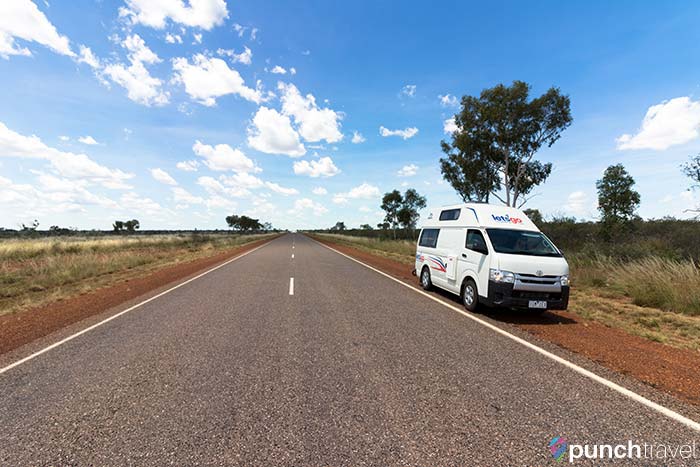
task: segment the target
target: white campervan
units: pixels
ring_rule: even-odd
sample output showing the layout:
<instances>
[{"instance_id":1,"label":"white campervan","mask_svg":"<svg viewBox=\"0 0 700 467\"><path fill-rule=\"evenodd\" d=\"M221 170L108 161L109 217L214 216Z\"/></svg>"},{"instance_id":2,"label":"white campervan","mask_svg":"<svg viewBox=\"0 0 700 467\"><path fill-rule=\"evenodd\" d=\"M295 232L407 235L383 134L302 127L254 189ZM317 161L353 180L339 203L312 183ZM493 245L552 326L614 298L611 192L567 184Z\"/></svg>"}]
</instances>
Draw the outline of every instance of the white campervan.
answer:
<instances>
[{"instance_id":1,"label":"white campervan","mask_svg":"<svg viewBox=\"0 0 700 467\"><path fill-rule=\"evenodd\" d=\"M445 207L432 211L421 230L417 246L415 272L420 278L421 285L426 289L435 286L460 295L465 307L473 312L479 304L536 310L556 309L563 310L567 308L569 296L569 267L561 252L522 211L515 208L477 203L469 203Z\"/></svg>"}]
</instances>

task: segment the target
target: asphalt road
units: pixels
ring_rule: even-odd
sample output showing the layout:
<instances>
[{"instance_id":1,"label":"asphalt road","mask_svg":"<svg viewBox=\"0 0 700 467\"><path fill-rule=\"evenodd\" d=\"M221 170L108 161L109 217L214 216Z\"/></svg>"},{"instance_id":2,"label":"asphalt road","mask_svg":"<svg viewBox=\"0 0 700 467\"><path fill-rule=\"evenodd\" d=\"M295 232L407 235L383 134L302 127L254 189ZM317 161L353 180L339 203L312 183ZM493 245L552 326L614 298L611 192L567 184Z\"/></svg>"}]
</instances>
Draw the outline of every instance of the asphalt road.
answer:
<instances>
[{"instance_id":1,"label":"asphalt road","mask_svg":"<svg viewBox=\"0 0 700 467\"><path fill-rule=\"evenodd\" d=\"M257 466L361 466L366 465L469 466L556 465L546 447L552 436L562 435L573 443L652 443L685 444L700 440L700 434L436 303L300 235L290 234L0 375L0 465L234 465ZM620 461L613 465L700 465L700 458L694 462ZM601 465L606 463L580 460L579 465Z\"/></svg>"}]
</instances>

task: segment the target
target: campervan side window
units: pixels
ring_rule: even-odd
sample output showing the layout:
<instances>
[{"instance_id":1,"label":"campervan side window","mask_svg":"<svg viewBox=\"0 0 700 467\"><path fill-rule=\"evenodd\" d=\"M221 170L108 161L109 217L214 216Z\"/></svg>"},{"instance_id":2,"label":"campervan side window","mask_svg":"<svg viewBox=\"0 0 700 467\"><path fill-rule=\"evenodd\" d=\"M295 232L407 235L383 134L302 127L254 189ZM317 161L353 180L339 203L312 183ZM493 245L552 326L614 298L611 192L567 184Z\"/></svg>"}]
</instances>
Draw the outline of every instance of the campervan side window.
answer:
<instances>
[{"instance_id":1,"label":"campervan side window","mask_svg":"<svg viewBox=\"0 0 700 467\"><path fill-rule=\"evenodd\" d=\"M439 233L439 229L423 229L419 242L419 245L423 247L435 248L437 244L437 241Z\"/></svg>"},{"instance_id":2,"label":"campervan side window","mask_svg":"<svg viewBox=\"0 0 700 467\"><path fill-rule=\"evenodd\" d=\"M458 219L460 215L461 209L457 208L459 209L452 209L441 211L439 218L440 222L441 221L457 220Z\"/></svg>"},{"instance_id":3,"label":"campervan side window","mask_svg":"<svg viewBox=\"0 0 700 467\"><path fill-rule=\"evenodd\" d=\"M488 248L482 233L478 230L469 229L467 233L465 247L468 249L484 254L488 254Z\"/></svg>"}]
</instances>

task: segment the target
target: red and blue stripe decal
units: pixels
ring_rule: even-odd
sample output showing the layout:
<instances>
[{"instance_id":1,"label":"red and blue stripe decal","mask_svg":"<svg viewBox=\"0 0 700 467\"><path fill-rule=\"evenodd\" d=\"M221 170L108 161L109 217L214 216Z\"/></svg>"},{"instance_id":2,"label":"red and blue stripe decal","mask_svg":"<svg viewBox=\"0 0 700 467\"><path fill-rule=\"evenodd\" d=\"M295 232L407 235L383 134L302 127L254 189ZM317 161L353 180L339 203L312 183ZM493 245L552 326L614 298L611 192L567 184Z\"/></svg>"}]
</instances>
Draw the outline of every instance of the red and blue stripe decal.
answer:
<instances>
[{"instance_id":1,"label":"red and blue stripe decal","mask_svg":"<svg viewBox=\"0 0 700 467\"><path fill-rule=\"evenodd\" d=\"M428 260L432 263L430 266L432 269L437 270L442 272L446 272L447 264L439 257L432 256L428 256Z\"/></svg>"},{"instance_id":2,"label":"red and blue stripe decal","mask_svg":"<svg viewBox=\"0 0 700 467\"><path fill-rule=\"evenodd\" d=\"M443 272L446 272L447 265L440 257L432 256L427 256L427 257L422 254L416 254L416 260L422 263L426 261L426 259L430 262L429 267L432 269Z\"/></svg>"}]
</instances>

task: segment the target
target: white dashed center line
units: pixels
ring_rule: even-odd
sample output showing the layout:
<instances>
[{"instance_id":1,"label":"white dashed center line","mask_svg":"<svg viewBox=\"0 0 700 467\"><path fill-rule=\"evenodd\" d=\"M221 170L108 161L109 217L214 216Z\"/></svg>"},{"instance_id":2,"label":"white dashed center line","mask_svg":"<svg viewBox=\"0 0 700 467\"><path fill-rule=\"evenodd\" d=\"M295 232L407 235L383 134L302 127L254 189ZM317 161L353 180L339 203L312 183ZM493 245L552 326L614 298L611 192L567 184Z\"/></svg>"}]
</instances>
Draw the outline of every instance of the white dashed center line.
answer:
<instances>
[{"instance_id":1,"label":"white dashed center line","mask_svg":"<svg viewBox=\"0 0 700 467\"><path fill-rule=\"evenodd\" d=\"M291 258L294 259L295 255L293 254L292 253Z\"/></svg>"},{"instance_id":2,"label":"white dashed center line","mask_svg":"<svg viewBox=\"0 0 700 467\"><path fill-rule=\"evenodd\" d=\"M289 289L289 295L292 296L294 295L294 278L292 277L290 278Z\"/></svg>"}]
</instances>

